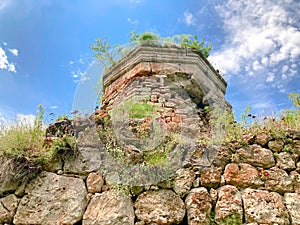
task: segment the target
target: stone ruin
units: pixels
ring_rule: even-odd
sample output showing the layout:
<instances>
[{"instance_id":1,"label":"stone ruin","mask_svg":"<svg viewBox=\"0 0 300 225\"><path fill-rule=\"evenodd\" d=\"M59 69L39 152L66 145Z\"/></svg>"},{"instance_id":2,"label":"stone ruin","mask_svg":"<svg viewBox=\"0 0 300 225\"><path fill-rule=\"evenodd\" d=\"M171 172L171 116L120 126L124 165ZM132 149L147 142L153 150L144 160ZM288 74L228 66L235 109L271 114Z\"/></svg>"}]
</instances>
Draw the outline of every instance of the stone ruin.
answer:
<instances>
[{"instance_id":1,"label":"stone ruin","mask_svg":"<svg viewBox=\"0 0 300 225\"><path fill-rule=\"evenodd\" d=\"M148 166L149 162L138 161L129 161L128 165L122 164L109 154L121 152L107 152L114 140L112 136L100 138L95 127L81 124L77 132L77 155L64 154L45 165L40 173L19 180L15 173L19 170L28 176L28 170L33 166L1 156L0 163L5 170L0 170L0 224L46 224L61 224L90 225L94 224L117 225L217 225L225 224L236 225L296 225L300 224L300 131L287 131L285 139L279 139L271 134L261 133L246 136L243 145L235 142L216 146L217 151L208 166L202 167L189 161L175 166L172 161L183 161L179 151L170 156L170 168L175 173L170 173L156 165ZM190 49L168 48L143 46L135 49L129 55L107 71L103 79L105 90L102 108L94 113L93 118L98 124L97 129L107 134L113 129L118 133L117 138L127 141L121 147L139 154L138 148L145 144L151 144L165 133L156 133L155 128L160 128L164 131L179 131L183 139L189 141L177 144L184 150L193 151L192 160L198 160L203 158L196 145L191 145L196 139L209 132L205 110L206 106L230 111L230 106L224 98L226 83L201 54ZM48 129L49 137L54 138L67 130L73 132L73 128L69 130L70 121L65 120ZM145 127L154 134L151 140L151 132L146 133L146 138L135 133L136 126ZM133 110L136 106L145 113L141 114ZM154 117L146 113L149 109L154 111ZM130 117L130 113L134 114L135 118ZM154 179L162 175L162 179ZM145 140L150 136L150 141Z\"/></svg>"}]
</instances>

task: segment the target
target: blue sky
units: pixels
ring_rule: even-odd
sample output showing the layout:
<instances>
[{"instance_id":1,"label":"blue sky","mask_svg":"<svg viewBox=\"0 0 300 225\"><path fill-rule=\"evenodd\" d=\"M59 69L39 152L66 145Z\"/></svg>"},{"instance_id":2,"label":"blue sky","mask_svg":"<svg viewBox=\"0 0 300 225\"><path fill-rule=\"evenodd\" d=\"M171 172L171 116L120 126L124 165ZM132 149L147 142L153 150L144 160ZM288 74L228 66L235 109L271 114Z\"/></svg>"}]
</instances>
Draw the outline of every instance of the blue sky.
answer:
<instances>
[{"instance_id":1,"label":"blue sky","mask_svg":"<svg viewBox=\"0 0 300 225\"><path fill-rule=\"evenodd\" d=\"M70 113L77 87L85 77L85 71L91 71L95 74L102 69L89 68L93 60L93 52L88 47L97 38L106 37L110 43L125 44L129 42L129 32L135 28L139 34L145 31L153 31L164 37L185 33L196 34L200 37L204 37L207 43L212 42L213 46L209 60L215 68L221 71L228 83L226 98L232 105L235 112L239 114L247 105L251 105L255 114L272 114L275 110L279 110L290 106L287 99L288 93L295 92L300 93L300 77L299 73L300 49L300 2L296 0L243 0L176 0L84 0L1 0L0 5L0 117L11 118L35 114L38 104L42 104L46 110L46 120L51 121L50 113L57 115Z\"/></svg>"}]
</instances>

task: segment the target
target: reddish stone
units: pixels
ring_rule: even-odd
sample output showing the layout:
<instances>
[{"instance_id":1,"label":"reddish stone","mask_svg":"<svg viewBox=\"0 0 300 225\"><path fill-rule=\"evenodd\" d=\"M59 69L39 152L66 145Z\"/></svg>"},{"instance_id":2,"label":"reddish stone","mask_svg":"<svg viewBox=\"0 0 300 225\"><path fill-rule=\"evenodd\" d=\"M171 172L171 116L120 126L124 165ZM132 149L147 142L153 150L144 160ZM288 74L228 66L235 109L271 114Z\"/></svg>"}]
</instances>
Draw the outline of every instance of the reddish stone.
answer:
<instances>
[{"instance_id":1,"label":"reddish stone","mask_svg":"<svg viewBox=\"0 0 300 225\"><path fill-rule=\"evenodd\" d=\"M263 146L268 143L268 142L271 138L269 134L264 133L260 133L258 134L257 134L256 138L256 142L262 146Z\"/></svg>"},{"instance_id":2,"label":"reddish stone","mask_svg":"<svg viewBox=\"0 0 300 225\"><path fill-rule=\"evenodd\" d=\"M173 122L180 123L182 122L182 120L180 116L173 116L172 119Z\"/></svg>"},{"instance_id":3,"label":"reddish stone","mask_svg":"<svg viewBox=\"0 0 300 225\"><path fill-rule=\"evenodd\" d=\"M241 224L243 219L243 215L242 200L241 195L236 187L228 185L226 185L219 188L218 193L218 200L215 209L215 221L219 224Z\"/></svg>"},{"instance_id":4,"label":"reddish stone","mask_svg":"<svg viewBox=\"0 0 300 225\"><path fill-rule=\"evenodd\" d=\"M201 186L203 186L209 188L217 188L219 186L221 179L221 175L220 171L216 168L206 168L201 171L200 176Z\"/></svg>"},{"instance_id":5,"label":"reddish stone","mask_svg":"<svg viewBox=\"0 0 300 225\"><path fill-rule=\"evenodd\" d=\"M187 197L186 196L185 203L187 212L188 222L189 225L199 225L197 224L205 225L209 225L210 223L210 216L212 207L211 200L210 196L207 190L203 187L199 188L196 188L191 190Z\"/></svg>"},{"instance_id":6,"label":"reddish stone","mask_svg":"<svg viewBox=\"0 0 300 225\"><path fill-rule=\"evenodd\" d=\"M228 164L225 168L224 176L227 184L233 185L239 188L244 188L249 187L256 188L261 186L264 184L260 178L260 177L256 168L248 164L244 163L239 163L241 164Z\"/></svg>"},{"instance_id":7,"label":"reddish stone","mask_svg":"<svg viewBox=\"0 0 300 225\"><path fill-rule=\"evenodd\" d=\"M104 183L104 180L101 174L97 173L90 173L88 176L86 181L87 189L89 193L94 193L101 192L102 187Z\"/></svg>"}]
</instances>

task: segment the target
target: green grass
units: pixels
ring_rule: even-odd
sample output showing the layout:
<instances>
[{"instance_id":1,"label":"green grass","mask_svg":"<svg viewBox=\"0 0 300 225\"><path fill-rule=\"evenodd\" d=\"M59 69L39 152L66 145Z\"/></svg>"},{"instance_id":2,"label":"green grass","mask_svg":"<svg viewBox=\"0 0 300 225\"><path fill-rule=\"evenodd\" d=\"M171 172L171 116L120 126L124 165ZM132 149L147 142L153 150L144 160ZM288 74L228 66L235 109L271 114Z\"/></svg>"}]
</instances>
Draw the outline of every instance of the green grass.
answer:
<instances>
[{"instance_id":1,"label":"green grass","mask_svg":"<svg viewBox=\"0 0 300 225\"><path fill-rule=\"evenodd\" d=\"M245 109L241 116L241 121L236 123L234 116L232 112L226 111L219 109L210 110L206 109L210 116L210 128L214 136L211 140L200 140L199 142L206 145L211 145L216 143L223 144L233 142L237 142L242 145L249 144L244 142L243 136L248 134L253 135L261 133L265 133L269 134L272 138L277 139L284 139L287 143L286 136L286 131L300 131L300 94L291 93L289 97L294 107L293 109L287 109L282 111L279 115L259 118L251 114L251 107L249 106Z\"/></svg>"},{"instance_id":2,"label":"green grass","mask_svg":"<svg viewBox=\"0 0 300 225\"><path fill-rule=\"evenodd\" d=\"M27 161L36 162L42 164L47 162L52 159L58 154L60 150L67 148L75 149L76 139L73 137L65 135L61 138L54 140L51 146L45 146L44 143L46 136L46 126L43 122L43 118L44 112L42 105L39 105L39 109L33 121L32 120L28 120L2 121L0 124L0 156L4 156L9 158L18 159L26 159Z\"/></svg>"}]
</instances>

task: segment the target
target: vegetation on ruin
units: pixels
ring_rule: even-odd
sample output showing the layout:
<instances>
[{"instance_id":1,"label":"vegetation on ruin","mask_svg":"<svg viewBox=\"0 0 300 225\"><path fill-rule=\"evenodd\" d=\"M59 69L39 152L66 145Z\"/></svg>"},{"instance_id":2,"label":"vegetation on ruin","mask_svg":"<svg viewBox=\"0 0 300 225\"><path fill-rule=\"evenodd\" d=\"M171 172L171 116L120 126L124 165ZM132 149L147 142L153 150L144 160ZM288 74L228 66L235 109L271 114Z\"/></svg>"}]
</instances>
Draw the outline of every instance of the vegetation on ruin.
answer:
<instances>
[{"instance_id":1,"label":"vegetation on ruin","mask_svg":"<svg viewBox=\"0 0 300 225\"><path fill-rule=\"evenodd\" d=\"M251 113L251 108L247 107L241 116L241 121L236 122L234 116L231 112L225 112L217 109L211 110L206 106L206 110L210 118L210 127L212 131L216 133L212 138L204 140L199 140L199 143L206 146L211 145L218 144L237 143L242 146L247 146L246 135L256 135L262 133L268 134L274 139L280 139L284 141L285 145L282 151L291 153L293 148L289 143L286 133L288 131L300 131L300 94L292 93L288 96L292 103L293 108L284 110L281 114L273 117L258 118ZM50 146L45 146L45 137L46 127L43 121L44 110L41 104L33 123L26 121L22 121L7 123L1 123L0 136L0 156L4 156L14 159L23 161L36 163L41 165L49 161L58 156L64 157L65 149L69 149L71 155L76 148L76 138L70 135L64 135L54 140ZM160 110L147 102L128 102L124 105L119 110L127 109L128 115L117 113L117 117L121 120L123 115L128 119L133 119L133 123L128 125L135 137L142 141L146 141L151 133L155 136L162 136L155 128L150 132L150 120L157 117L156 113ZM103 124L99 124L99 136L101 140L111 152L113 156L122 160L127 160L124 150L119 146L117 138L114 135L114 131L110 119L105 116ZM170 149L177 145L177 141L176 135L166 135L160 140L162 144L156 147L154 151L146 151L143 160L146 160L148 165L162 164L167 160ZM275 158L277 153L274 153Z\"/></svg>"},{"instance_id":2,"label":"vegetation on ruin","mask_svg":"<svg viewBox=\"0 0 300 225\"><path fill-rule=\"evenodd\" d=\"M241 120L238 122L236 121L232 112L219 109L209 110L211 109L207 108L206 109L210 115L210 126L214 136L209 140L199 140L199 142L205 145L221 144L225 144L233 142L236 142L242 145L245 144L244 139L246 135L253 135L261 133L265 133L276 139L286 139L286 132L291 130L298 131L300 130L300 94L296 93L290 93L288 97L292 104L294 108L283 110L279 115L273 116L268 116L261 118L259 118L251 113L251 107L249 106L242 112L241 116Z\"/></svg>"},{"instance_id":3,"label":"vegetation on ruin","mask_svg":"<svg viewBox=\"0 0 300 225\"><path fill-rule=\"evenodd\" d=\"M46 163L56 157L57 155L62 153L62 150L67 148L71 149L75 149L76 139L70 135L64 135L61 137L54 140L50 146L45 145L46 130L46 126L43 121L44 117L44 109L42 105L39 105L36 115L33 122L29 121L3 122L0 125L0 156L4 156L15 159L20 160L24 160L29 162L38 163L35 165Z\"/></svg>"},{"instance_id":4,"label":"vegetation on ruin","mask_svg":"<svg viewBox=\"0 0 300 225\"><path fill-rule=\"evenodd\" d=\"M101 61L105 67L109 67L115 65L118 60L124 57L133 49L138 46L150 46L173 47L198 50L197 51L207 58L212 48L212 43L205 45L204 37L199 41L197 35L186 34L176 35L169 37L164 38L155 33L151 32L145 32L139 35L134 29L130 34L130 45L120 45L118 44L110 45L105 36L103 39L98 38L90 47L94 52L95 58Z\"/></svg>"}]
</instances>

